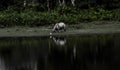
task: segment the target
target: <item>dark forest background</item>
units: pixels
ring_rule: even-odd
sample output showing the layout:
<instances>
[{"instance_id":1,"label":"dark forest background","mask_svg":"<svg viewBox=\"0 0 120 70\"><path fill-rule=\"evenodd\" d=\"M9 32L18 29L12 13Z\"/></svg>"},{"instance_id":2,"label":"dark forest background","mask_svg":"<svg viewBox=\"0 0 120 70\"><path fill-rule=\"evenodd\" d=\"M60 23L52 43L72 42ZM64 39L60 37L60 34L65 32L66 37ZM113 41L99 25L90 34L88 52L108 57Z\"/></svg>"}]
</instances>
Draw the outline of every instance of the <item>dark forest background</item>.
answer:
<instances>
[{"instance_id":1,"label":"dark forest background","mask_svg":"<svg viewBox=\"0 0 120 70\"><path fill-rule=\"evenodd\" d=\"M120 1L118 0L0 0L0 10L4 10L10 8L11 8L17 11L22 11L26 8L27 9L33 9L37 11L47 11L52 10L62 5L64 5L68 7L73 7L77 9L83 9L96 8L94 9L102 8L110 10L118 8L120 8Z\"/></svg>"},{"instance_id":2,"label":"dark forest background","mask_svg":"<svg viewBox=\"0 0 120 70\"><path fill-rule=\"evenodd\" d=\"M120 1L118 0L0 0L0 25L8 26L19 25L35 26L48 25L58 22L62 22L60 21L70 24L79 24L81 22L101 21L105 20L110 21L120 21Z\"/></svg>"}]
</instances>

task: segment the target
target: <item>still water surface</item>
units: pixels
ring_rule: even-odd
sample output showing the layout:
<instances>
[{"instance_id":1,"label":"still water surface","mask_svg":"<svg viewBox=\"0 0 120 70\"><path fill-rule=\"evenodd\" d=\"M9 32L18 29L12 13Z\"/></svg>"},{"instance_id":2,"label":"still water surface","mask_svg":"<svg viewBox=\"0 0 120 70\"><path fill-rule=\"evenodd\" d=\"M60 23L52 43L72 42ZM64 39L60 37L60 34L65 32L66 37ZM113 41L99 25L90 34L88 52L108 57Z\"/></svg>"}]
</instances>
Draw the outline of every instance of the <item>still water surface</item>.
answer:
<instances>
[{"instance_id":1,"label":"still water surface","mask_svg":"<svg viewBox=\"0 0 120 70\"><path fill-rule=\"evenodd\" d=\"M90 35L72 36L63 36L45 37L23 37L5 38L0 38L0 70L120 70L120 34L111 34L113 35L108 34L105 35Z\"/></svg>"}]
</instances>

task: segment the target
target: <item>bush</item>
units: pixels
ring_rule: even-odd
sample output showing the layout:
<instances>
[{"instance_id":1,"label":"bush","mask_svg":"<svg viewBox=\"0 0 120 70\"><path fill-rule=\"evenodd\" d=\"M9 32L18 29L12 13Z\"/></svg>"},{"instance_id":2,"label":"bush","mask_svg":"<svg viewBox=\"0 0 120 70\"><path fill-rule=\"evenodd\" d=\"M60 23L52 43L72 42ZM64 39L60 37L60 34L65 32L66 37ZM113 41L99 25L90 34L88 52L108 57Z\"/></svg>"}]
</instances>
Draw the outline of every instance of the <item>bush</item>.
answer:
<instances>
[{"instance_id":1,"label":"bush","mask_svg":"<svg viewBox=\"0 0 120 70\"><path fill-rule=\"evenodd\" d=\"M37 26L48 25L53 24L57 22L64 22L70 24L79 24L81 22L97 21L98 19L98 21L105 20L109 21L114 20L120 21L120 9L113 10L109 10L99 9L97 10L92 8L87 10L78 10L70 8L67 10L67 8L64 9L66 10L62 10L66 13L58 13L61 11L57 10L54 10L46 12L41 12L31 11L27 11L19 12L21 13L12 10L8 10L2 11L0 13L0 25L9 26L17 26L15 25L20 26ZM67 13L67 12L68 10L71 11L72 12Z\"/></svg>"}]
</instances>

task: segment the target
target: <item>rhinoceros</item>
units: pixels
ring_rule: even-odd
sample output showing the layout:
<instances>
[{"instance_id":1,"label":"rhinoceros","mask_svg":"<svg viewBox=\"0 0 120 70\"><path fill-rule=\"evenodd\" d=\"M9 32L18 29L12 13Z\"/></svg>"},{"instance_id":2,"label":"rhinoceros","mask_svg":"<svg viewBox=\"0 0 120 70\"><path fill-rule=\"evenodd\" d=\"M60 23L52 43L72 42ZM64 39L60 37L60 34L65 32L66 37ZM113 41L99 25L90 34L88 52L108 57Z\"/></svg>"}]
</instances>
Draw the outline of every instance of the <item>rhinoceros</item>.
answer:
<instances>
[{"instance_id":1,"label":"rhinoceros","mask_svg":"<svg viewBox=\"0 0 120 70\"><path fill-rule=\"evenodd\" d=\"M58 23L56 23L53 28L53 32L54 32L66 31L66 24L62 22Z\"/></svg>"}]
</instances>

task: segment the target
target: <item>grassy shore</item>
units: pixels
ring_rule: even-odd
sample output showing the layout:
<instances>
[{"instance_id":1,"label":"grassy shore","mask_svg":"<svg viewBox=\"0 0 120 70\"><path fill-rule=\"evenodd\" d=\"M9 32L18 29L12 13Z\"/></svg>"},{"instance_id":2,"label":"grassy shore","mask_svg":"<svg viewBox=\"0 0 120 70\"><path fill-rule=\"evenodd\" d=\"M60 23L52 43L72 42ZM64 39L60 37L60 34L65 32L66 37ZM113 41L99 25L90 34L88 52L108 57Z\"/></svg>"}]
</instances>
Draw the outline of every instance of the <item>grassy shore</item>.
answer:
<instances>
[{"instance_id":1,"label":"grassy shore","mask_svg":"<svg viewBox=\"0 0 120 70\"><path fill-rule=\"evenodd\" d=\"M96 21L88 23L84 23L73 25L67 25L67 31L65 32L54 33L52 34L53 36L56 35L77 35L92 34L109 34L120 33L120 22L116 21L110 21L112 22L108 21ZM54 26L46 26L32 27L16 26L14 27L12 27L0 28L0 37L24 37L39 36L51 36L50 33L51 31L52 33L52 27Z\"/></svg>"},{"instance_id":2,"label":"grassy shore","mask_svg":"<svg viewBox=\"0 0 120 70\"><path fill-rule=\"evenodd\" d=\"M64 22L66 23L68 28L67 27L67 32L57 33L52 34L55 35L66 35L85 34L98 33L96 34L103 33L119 33L120 31L120 9L107 10L101 9L96 9L98 10L91 8L92 9L82 10L77 10L73 8L69 8L65 9L60 9L54 10L43 12L28 10L26 10L19 12L12 10L8 10L0 11L0 35L1 37L18 36L49 36L49 34L52 30L53 24L57 23L58 22Z\"/></svg>"}]
</instances>

